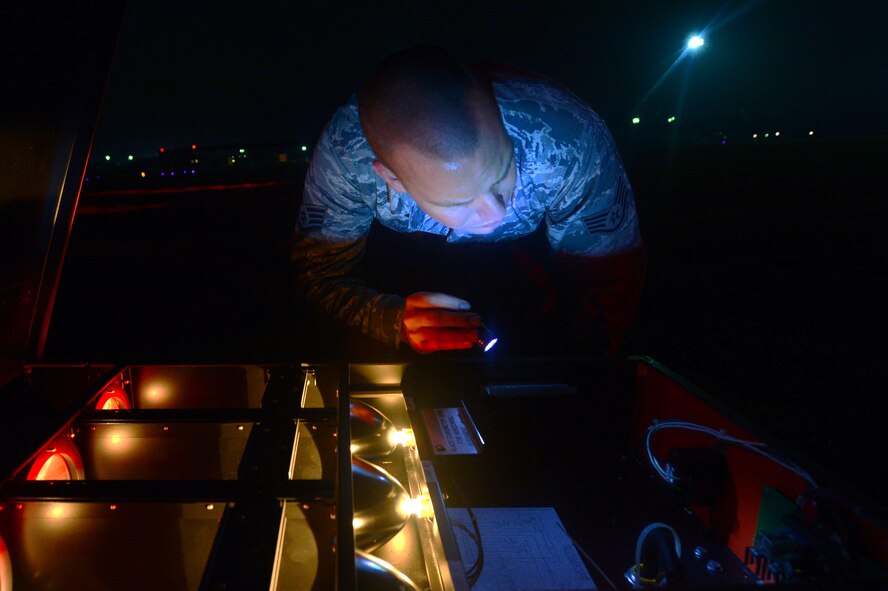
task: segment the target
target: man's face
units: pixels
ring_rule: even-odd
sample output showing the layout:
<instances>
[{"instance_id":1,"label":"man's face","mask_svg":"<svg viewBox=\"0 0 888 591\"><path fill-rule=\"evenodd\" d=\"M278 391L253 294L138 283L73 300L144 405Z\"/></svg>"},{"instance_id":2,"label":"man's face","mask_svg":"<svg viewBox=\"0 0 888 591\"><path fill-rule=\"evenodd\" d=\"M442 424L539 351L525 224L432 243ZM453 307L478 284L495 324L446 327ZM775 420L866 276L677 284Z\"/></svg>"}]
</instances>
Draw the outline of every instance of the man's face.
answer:
<instances>
[{"instance_id":1,"label":"man's face","mask_svg":"<svg viewBox=\"0 0 888 591\"><path fill-rule=\"evenodd\" d=\"M406 146L397 150L392 158L392 169L374 165L381 176L396 190L409 193L420 208L432 218L457 231L470 234L489 234L501 224L506 212L506 205L514 193L517 175L513 146L496 111L480 121L481 140L478 149L469 157L447 162L421 153Z\"/></svg>"}]
</instances>

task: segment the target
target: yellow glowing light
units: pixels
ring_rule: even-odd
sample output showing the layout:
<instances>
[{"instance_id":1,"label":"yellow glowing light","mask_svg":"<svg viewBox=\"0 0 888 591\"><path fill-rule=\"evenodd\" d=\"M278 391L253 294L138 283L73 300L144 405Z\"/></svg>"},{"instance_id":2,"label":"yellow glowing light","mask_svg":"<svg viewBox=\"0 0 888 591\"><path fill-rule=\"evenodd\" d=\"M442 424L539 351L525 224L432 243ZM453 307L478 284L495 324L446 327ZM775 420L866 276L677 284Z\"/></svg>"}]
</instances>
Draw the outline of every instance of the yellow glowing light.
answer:
<instances>
[{"instance_id":1,"label":"yellow glowing light","mask_svg":"<svg viewBox=\"0 0 888 591\"><path fill-rule=\"evenodd\" d=\"M362 518L358 517L354 517L356 518L353 518L353 530L357 530L361 528L365 525L366 521Z\"/></svg>"},{"instance_id":2,"label":"yellow glowing light","mask_svg":"<svg viewBox=\"0 0 888 591\"><path fill-rule=\"evenodd\" d=\"M414 515L423 518L434 517L434 510L430 498L427 493L416 497L404 499L398 506L398 511L404 518Z\"/></svg>"},{"instance_id":3,"label":"yellow glowing light","mask_svg":"<svg viewBox=\"0 0 888 591\"><path fill-rule=\"evenodd\" d=\"M142 171L143 172L140 172L141 177L144 178L146 177L146 172Z\"/></svg>"},{"instance_id":4,"label":"yellow glowing light","mask_svg":"<svg viewBox=\"0 0 888 591\"><path fill-rule=\"evenodd\" d=\"M60 504L54 504L49 511L49 517L56 519L64 517L66 512L64 505Z\"/></svg>"},{"instance_id":5,"label":"yellow glowing light","mask_svg":"<svg viewBox=\"0 0 888 591\"><path fill-rule=\"evenodd\" d=\"M237 428L238 431L242 431L244 430L244 426L242 425L238 425Z\"/></svg>"},{"instance_id":6,"label":"yellow glowing light","mask_svg":"<svg viewBox=\"0 0 888 591\"><path fill-rule=\"evenodd\" d=\"M206 507L207 510L212 510L214 509L214 505L211 503L209 504L207 504Z\"/></svg>"},{"instance_id":7,"label":"yellow glowing light","mask_svg":"<svg viewBox=\"0 0 888 591\"><path fill-rule=\"evenodd\" d=\"M109 509L113 511L117 509L117 505L113 504L112 503L109 507Z\"/></svg>"},{"instance_id":8,"label":"yellow glowing light","mask_svg":"<svg viewBox=\"0 0 888 591\"><path fill-rule=\"evenodd\" d=\"M407 447L415 447L416 443L414 434L412 429L406 428L401 430L395 429L391 430L388 436L390 444L395 445L399 445Z\"/></svg>"}]
</instances>

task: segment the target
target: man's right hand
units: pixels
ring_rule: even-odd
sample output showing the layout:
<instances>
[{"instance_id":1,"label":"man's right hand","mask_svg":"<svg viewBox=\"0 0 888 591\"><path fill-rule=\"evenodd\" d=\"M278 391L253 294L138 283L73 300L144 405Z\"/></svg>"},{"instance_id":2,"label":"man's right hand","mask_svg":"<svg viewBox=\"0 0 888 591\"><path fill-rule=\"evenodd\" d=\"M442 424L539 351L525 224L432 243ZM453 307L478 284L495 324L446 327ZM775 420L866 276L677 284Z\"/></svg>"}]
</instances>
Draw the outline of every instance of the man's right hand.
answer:
<instances>
[{"instance_id":1,"label":"man's right hand","mask_svg":"<svg viewBox=\"0 0 888 591\"><path fill-rule=\"evenodd\" d=\"M481 317L470 311L470 304L466 301L447 294L427 292L418 292L407 296L401 331L402 339L418 352L425 354L440 350L466 349L472 347L478 339L478 328L481 323Z\"/></svg>"}]
</instances>

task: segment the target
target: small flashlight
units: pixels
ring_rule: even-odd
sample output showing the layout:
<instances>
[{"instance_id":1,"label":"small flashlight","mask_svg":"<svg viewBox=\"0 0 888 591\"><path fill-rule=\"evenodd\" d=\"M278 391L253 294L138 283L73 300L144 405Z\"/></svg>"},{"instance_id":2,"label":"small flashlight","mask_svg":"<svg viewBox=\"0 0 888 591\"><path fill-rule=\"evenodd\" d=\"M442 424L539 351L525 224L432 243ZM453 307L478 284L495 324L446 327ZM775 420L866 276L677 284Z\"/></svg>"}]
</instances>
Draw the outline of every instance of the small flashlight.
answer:
<instances>
[{"instance_id":1,"label":"small flashlight","mask_svg":"<svg viewBox=\"0 0 888 591\"><path fill-rule=\"evenodd\" d=\"M499 339L483 324L481 324L478 329L478 339L475 344L480 347L486 352L493 348Z\"/></svg>"}]
</instances>

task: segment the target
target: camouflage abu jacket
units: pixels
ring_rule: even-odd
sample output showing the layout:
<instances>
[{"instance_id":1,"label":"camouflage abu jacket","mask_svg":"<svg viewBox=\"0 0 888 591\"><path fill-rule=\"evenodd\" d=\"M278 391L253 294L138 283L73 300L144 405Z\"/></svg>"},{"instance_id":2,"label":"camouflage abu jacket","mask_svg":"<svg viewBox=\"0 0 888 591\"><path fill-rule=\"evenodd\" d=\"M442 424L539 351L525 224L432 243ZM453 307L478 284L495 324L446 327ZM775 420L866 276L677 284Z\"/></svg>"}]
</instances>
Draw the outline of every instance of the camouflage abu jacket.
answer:
<instances>
[{"instance_id":1,"label":"camouflage abu jacket","mask_svg":"<svg viewBox=\"0 0 888 591\"><path fill-rule=\"evenodd\" d=\"M553 251L595 257L617 255L641 244L633 194L610 133L600 117L572 93L543 79L493 73L492 84L506 130L513 143L518 173L516 189L501 225L489 235L460 234L427 216L406 193L393 192L371 168L376 158L361 129L356 95L335 112L316 145L306 179L291 258L294 264L296 288L325 313L375 338L398 346L405 299L400 296L378 293L352 273L363 251L365 241L373 219L398 232L424 232L446 236L448 242L506 240L531 233L543 222Z\"/></svg>"}]
</instances>

